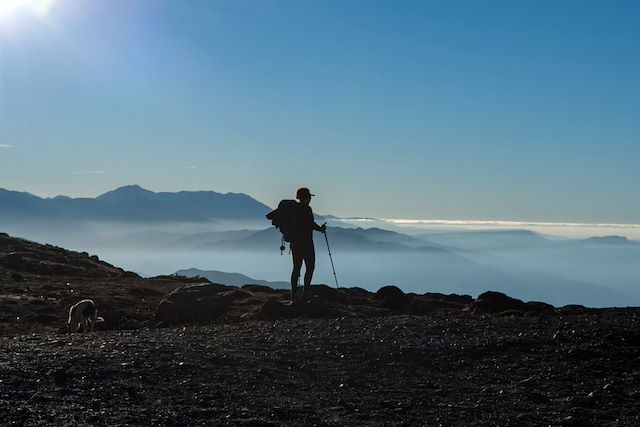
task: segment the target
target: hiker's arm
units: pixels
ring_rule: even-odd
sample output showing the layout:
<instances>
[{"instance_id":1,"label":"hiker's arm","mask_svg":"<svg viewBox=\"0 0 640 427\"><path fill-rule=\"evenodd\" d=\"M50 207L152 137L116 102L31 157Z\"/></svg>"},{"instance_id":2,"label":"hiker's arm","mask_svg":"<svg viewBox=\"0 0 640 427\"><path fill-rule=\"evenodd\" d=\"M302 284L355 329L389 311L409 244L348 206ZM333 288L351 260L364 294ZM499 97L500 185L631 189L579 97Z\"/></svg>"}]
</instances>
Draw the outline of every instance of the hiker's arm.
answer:
<instances>
[{"instance_id":1,"label":"hiker's arm","mask_svg":"<svg viewBox=\"0 0 640 427\"><path fill-rule=\"evenodd\" d=\"M326 230L326 222L321 226L316 223L314 219L314 215L312 210L311 207L306 207L308 208L307 213L307 224L309 224L310 228L310 229L318 231L324 233Z\"/></svg>"}]
</instances>

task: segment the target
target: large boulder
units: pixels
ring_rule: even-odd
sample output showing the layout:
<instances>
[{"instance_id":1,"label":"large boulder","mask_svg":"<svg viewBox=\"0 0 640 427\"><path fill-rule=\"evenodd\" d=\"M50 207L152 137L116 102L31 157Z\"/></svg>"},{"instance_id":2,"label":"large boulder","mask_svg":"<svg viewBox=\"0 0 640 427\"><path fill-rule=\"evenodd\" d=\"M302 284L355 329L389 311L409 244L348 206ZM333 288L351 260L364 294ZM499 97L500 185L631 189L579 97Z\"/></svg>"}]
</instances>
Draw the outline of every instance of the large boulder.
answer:
<instances>
[{"instance_id":1,"label":"large boulder","mask_svg":"<svg viewBox=\"0 0 640 427\"><path fill-rule=\"evenodd\" d=\"M252 293L233 287L219 284L201 283L188 285L177 289L169 294L160 302L155 315L156 321L171 324L187 322L206 322L224 316L235 301L250 297Z\"/></svg>"},{"instance_id":2,"label":"large boulder","mask_svg":"<svg viewBox=\"0 0 640 427\"><path fill-rule=\"evenodd\" d=\"M500 292L489 291L482 294L470 305L470 309L475 312L484 313L505 313L516 314L517 312L524 313L536 313L540 314L551 313L555 311L555 307L549 304L535 301L526 303L518 299L510 297Z\"/></svg>"},{"instance_id":3,"label":"large boulder","mask_svg":"<svg viewBox=\"0 0 640 427\"><path fill-rule=\"evenodd\" d=\"M473 302L473 298L468 295L459 295L455 294L447 295L439 293L425 293L427 294L414 296L408 308L410 314L419 315L424 315L439 312L460 311Z\"/></svg>"},{"instance_id":4,"label":"large boulder","mask_svg":"<svg viewBox=\"0 0 640 427\"><path fill-rule=\"evenodd\" d=\"M374 298L380 306L396 312L403 312L407 310L411 303L412 297L404 293L401 289L393 285L385 286L381 288L375 293Z\"/></svg>"},{"instance_id":5,"label":"large boulder","mask_svg":"<svg viewBox=\"0 0 640 427\"><path fill-rule=\"evenodd\" d=\"M527 311L527 304L521 300L510 297L503 293L492 291L487 291L479 296L471 305L472 311L486 313L500 313L508 310Z\"/></svg>"},{"instance_id":6,"label":"large boulder","mask_svg":"<svg viewBox=\"0 0 640 427\"><path fill-rule=\"evenodd\" d=\"M313 285L310 291L315 299L329 303L339 303L346 304L351 300L351 296L345 289L341 288L334 288L323 284Z\"/></svg>"},{"instance_id":7,"label":"large boulder","mask_svg":"<svg viewBox=\"0 0 640 427\"><path fill-rule=\"evenodd\" d=\"M445 294L434 292L427 292L419 297L430 301L436 301L451 304L458 304L466 306L473 302L473 298L469 295L449 294Z\"/></svg>"},{"instance_id":8,"label":"large boulder","mask_svg":"<svg viewBox=\"0 0 640 427\"><path fill-rule=\"evenodd\" d=\"M350 288L340 288L340 292L346 296L349 305L356 305L369 306L371 305L372 293L362 288L358 287L354 287Z\"/></svg>"}]
</instances>

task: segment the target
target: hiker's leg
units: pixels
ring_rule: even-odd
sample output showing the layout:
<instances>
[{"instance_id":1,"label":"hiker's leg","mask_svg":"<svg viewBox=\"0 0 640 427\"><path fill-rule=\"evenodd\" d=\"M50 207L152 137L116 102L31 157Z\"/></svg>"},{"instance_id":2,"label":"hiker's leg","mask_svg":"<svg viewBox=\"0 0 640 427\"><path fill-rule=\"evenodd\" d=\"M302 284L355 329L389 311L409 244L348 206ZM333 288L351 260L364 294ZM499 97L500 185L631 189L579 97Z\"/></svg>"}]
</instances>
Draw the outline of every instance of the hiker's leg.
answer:
<instances>
[{"instance_id":1,"label":"hiker's leg","mask_svg":"<svg viewBox=\"0 0 640 427\"><path fill-rule=\"evenodd\" d=\"M306 268L304 279L304 291L306 292L310 290L311 282L315 267L315 254L314 247L310 246L306 251L304 260L305 262L305 270Z\"/></svg>"},{"instance_id":2,"label":"hiker's leg","mask_svg":"<svg viewBox=\"0 0 640 427\"><path fill-rule=\"evenodd\" d=\"M303 261L303 253L295 245L291 245L291 250L293 262L293 268L291 276L291 294L292 298L293 298L297 289L297 286Z\"/></svg>"}]
</instances>

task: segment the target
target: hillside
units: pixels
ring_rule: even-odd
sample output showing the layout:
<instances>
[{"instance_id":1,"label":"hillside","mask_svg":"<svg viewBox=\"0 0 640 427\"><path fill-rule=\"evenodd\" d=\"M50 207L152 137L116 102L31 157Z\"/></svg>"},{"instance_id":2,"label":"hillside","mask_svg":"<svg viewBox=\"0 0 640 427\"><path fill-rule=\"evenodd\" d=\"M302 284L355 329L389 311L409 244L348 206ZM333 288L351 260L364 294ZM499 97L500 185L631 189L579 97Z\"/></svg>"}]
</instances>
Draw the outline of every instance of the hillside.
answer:
<instances>
[{"instance_id":1,"label":"hillside","mask_svg":"<svg viewBox=\"0 0 640 427\"><path fill-rule=\"evenodd\" d=\"M120 269L84 252L76 252L50 245L44 245L12 237L0 232L0 335L11 335L38 332L57 332L64 331L69 307L80 299L90 298L95 301L100 311L108 313L104 326L115 329L127 324L131 326L148 323L153 317L157 305L165 294L191 281L184 278L141 279L137 274Z\"/></svg>"},{"instance_id":2,"label":"hillside","mask_svg":"<svg viewBox=\"0 0 640 427\"><path fill-rule=\"evenodd\" d=\"M577 426L606 425L634 426L638 424L640 336L640 309L589 309L579 306L554 307L540 302L523 302L495 292L486 292L475 298L467 295L409 294L391 285L372 293L358 288L335 288L314 284L312 292L293 304L286 304L287 293L255 284L238 287L175 276L144 279L83 253L13 238L2 233L0 243L0 336L1 381L0 418L8 425L196 425L287 426L310 425L339 426L380 425L550 425ZM73 303L87 297L93 298L104 320L93 334L63 334L67 308Z\"/></svg>"}]
</instances>

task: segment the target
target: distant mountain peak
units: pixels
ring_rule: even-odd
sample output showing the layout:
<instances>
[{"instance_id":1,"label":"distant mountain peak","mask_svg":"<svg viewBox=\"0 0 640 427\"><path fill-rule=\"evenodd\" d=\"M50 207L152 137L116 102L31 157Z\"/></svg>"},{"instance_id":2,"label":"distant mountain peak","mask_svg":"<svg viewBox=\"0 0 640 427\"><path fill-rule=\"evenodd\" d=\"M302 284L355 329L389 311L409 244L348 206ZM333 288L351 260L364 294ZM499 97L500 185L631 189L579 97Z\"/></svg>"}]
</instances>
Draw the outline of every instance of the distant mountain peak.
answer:
<instances>
[{"instance_id":1,"label":"distant mountain peak","mask_svg":"<svg viewBox=\"0 0 640 427\"><path fill-rule=\"evenodd\" d=\"M592 243L605 244L636 244L624 236L612 235L609 236L599 236L588 238L587 241Z\"/></svg>"},{"instance_id":2,"label":"distant mountain peak","mask_svg":"<svg viewBox=\"0 0 640 427\"><path fill-rule=\"evenodd\" d=\"M143 188L137 184L133 184L120 187L108 192L102 194L95 198L98 200L120 200L124 198L138 197L143 196L157 194L152 191Z\"/></svg>"},{"instance_id":3,"label":"distant mountain peak","mask_svg":"<svg viewBox=\"0 0 640 427\"><path fill-rule=\"evenodd\" d=\"M148 190L136 184L130 184L132 185L127 185L120 187L117 188L105 194L117 192L123 193L121 192L142 193L153 193L153 191Z\"/></svg>"}]
</instances>

